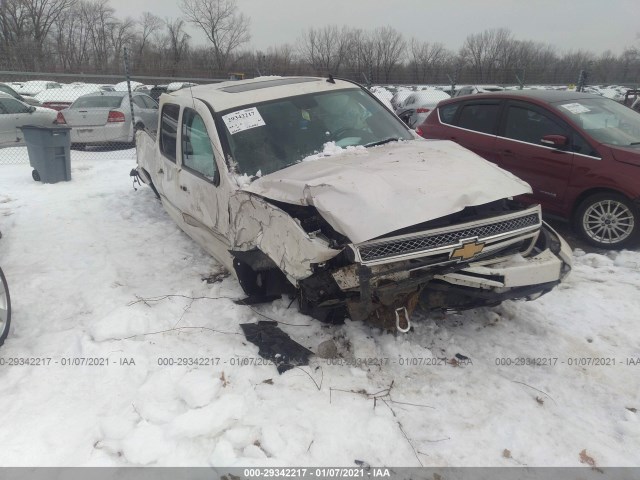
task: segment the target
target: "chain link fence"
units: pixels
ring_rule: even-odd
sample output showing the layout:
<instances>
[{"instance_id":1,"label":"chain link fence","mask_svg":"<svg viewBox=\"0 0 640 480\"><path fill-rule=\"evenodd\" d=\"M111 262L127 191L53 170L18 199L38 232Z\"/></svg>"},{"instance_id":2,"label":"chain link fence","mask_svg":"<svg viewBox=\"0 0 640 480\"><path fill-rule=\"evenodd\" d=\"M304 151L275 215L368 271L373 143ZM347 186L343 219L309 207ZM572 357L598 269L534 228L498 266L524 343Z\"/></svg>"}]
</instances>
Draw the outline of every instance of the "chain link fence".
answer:
<instances>
[{"instance_id":1,"label":"chain link fence","mask_svg":"<svg viewBox=\"0 0 640 480\"><path fill-rule=\"evenodd\" d=\"M162 93L174 91L190 86L221 81L220 79L161 77L144 76L131 78L129 84L124 75L94 75L0 71L0 165L29 163L21 126L32 125L45 127L64 125L70 127L71 149L75 151L101 152L103 158L135 158L135 132L140 129L156 130L158 122L158 99ZM131 102L129 98L129 87L131 91Z\"/></svg>"},{"instance_id":2,"label":"chain link fence","mask_svg":"<svg viewBox=\"0 0 640 480\"><path fill-rule=\"evenodd\" d=\"M158 99L161 94L192 86L223 81L230 79L138 76L133 76L128 86L125 74L83 74L0 71L0 165L29 163L20 126L25 125L51 126L57 124L70 126L71 147L73 151L101 152L102 158L135 158L135 132L139 129L156 130L158 122ZM412 128L416 128L441 100L454 96L508 89L575 89L584 72L575 72L575 83L539 84L524 82L524 72L512 72L512 83L486 84L479 75L439 72L432 72L433 82L414 82L416 72L394 72L392 77L404 81L374 84L370 79L381 76L357 70L335 75L353 80L365 85ZM585 82L577 86L587 92L605 96L624 103L626 91L637 86L631 84L589 85ZM229 74L232 79L250 78L254 76L243 73ZM129 96L129 85L132 94L131 102Z\"/></svg>"}]
</instances>

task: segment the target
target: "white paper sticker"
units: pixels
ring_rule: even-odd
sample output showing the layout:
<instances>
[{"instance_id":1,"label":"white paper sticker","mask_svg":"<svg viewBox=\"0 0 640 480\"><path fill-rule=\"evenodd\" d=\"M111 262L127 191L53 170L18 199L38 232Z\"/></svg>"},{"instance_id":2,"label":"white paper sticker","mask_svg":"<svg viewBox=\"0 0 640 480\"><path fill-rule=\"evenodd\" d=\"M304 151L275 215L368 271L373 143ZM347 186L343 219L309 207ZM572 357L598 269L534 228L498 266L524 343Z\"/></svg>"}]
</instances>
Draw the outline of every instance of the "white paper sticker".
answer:
<instances>
[{"instance_id":1,"label":"white paper sticker","mask_svg":"<svg viewBox=\"0 0 640 480\"><path fill-rule=\"evenodd\" d=\"M586 113L590 111L590 109L581 104L577 103L573 103L569 104L559 105L563 108L574 114Z\"/></svg>"},{"instance_id":2,"label":"white paper sticker","mask_svg":"<svg viewBox=\"0 0 640 480\"><path fill-rule=\"evenodd\" d=\"M256 107L251 107L246 109L234 112L223 116L222 118L230 133L233 134L256 127L266 125Z\"/></svg>"}]
</instances>

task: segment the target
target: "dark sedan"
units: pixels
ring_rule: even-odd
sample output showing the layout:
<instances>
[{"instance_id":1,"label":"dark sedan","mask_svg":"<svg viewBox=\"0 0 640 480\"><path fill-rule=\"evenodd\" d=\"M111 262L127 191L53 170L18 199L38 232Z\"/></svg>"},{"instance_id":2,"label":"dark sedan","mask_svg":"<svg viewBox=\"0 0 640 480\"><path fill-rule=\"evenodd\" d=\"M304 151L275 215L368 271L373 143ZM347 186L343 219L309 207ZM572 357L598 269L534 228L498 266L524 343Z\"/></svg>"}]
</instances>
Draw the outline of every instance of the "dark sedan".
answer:
<instances>
[{"instance_id":1,"label":"dark sedan","mask_svg":"<svg viewBox=\"0 0 640 480\"><path fill-rule=\"evenodd\" d=\"M609 99L589 94L543 90L524 90L466 96L440 102L437 108L415 131L424 138L453 140L528 182L534 193L523 200L541 204L545 212L570 220L584 239L594 246L605 248L624 248L639 241L640 232L640 114Z\"/></svg>"}]
</instances>

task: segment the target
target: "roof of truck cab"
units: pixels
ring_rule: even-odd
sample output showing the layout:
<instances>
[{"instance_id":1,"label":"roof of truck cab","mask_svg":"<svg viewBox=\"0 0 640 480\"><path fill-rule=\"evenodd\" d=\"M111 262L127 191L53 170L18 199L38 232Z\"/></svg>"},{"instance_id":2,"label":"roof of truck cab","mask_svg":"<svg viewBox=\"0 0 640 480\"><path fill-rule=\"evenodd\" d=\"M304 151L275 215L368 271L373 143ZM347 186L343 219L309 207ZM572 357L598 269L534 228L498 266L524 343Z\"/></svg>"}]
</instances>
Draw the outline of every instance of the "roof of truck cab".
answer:
<instances>
[{"instance_id":1,"label":"roof of truck cab","mask_svg":"<svg viewBox=\"0 0 640 480\"><path fill-rule=\"evenodd\" d=\"M196 86L179 90L168 94L163 94L166 103L166 97L173 98L195 98L205 101L216 111L220 111L247 106L266 101L311 93L341 90L347 88L360 88L351 82L335 79L333 83L326 78L316 77L290 77L268 76L249 80L231 81Z\"/></svg>"}]
</instances>

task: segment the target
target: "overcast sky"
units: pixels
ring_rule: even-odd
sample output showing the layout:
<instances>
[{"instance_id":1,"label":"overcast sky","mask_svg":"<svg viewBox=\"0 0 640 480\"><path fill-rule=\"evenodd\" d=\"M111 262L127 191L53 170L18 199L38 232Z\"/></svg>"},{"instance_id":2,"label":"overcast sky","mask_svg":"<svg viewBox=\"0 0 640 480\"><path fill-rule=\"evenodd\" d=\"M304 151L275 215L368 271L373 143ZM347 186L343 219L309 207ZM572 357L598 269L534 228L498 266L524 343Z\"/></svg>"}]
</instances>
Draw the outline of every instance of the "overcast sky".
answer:
<instances>
[{"instance_id":1,"label":"overcast sky","mask_svg":"<svg viewBox=\"0 0 640 480\"><path fill-rule=\"evenodd\" d=\"M450 49L457 50L468 34L481 32L486 29L506 27L511 30L517 39L538 41L552 44L563 50L587 49L599 54L609 49L618 55L627 46L640 43L638 36L640 29L637 12L638 0L473 0L335 0L237 0L240 10L251 18L252 48L263 49L285 43L295 44L302 31L310 27L336 24L368 29L388 25L402 31L407 39L414 37L424 41L444 43ZM149 11L163 18L180 16L179 0L109 0L119 17L137 17L144 11ZM204 43L204 36L189 28L195 43Z\"/></svg>"}]
</instances>

